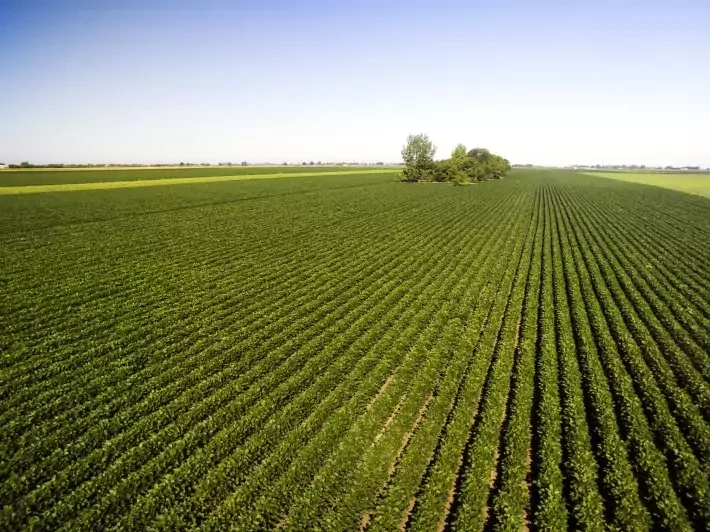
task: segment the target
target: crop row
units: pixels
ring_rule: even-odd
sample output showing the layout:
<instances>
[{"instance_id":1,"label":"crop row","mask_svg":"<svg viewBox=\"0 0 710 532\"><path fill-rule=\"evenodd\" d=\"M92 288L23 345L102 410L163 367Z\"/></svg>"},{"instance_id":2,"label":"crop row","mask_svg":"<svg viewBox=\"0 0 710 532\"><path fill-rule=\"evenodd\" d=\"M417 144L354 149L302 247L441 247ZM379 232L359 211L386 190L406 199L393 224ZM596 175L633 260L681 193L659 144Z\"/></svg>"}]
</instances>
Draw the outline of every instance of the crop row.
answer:
<instances>
[{"instance_id":1,"label":"crop row","mask_svg":"<svg viewBox=\"0 0 710 532\"><path fill-rule=\"evenodd\" d=\"M112 192L117 203L99 217L108 197L79 195L71 213L72 197L52 198L36 213L25 213L1 239L9 253L1 274L4 283L0 372L0 528L11 530L228 530L521 530L690 530L710 527L710 231L703 202L671 192L569 173L527 170L511 173L512 178L465 188L342 180L339 187L277 183L221 186L230 201L204 188L192 199L175 187L172 200L158 190ZM260 195L249 199L238 187L254 186Z\"/></svg>"},{"instance_id":2,"label":"crop row","mask_svg":"<svg viewBox=\"0 0 710 532\"><path fill-rule=\"evenodd\" d=\"M108 448L106 444L87 456L88 460L84 459L76 461L81 455L77 454L75 458L64 453L58 456L67 465L71 464L71 468L66 473L56 476L50 484L42 487L42 491L36 491L28 497L29 501L43 499L43 493L50 489L56 492L66 491L80 479L90 473L99 463L114 462L120 455L121 449L131 449L144 434L154 432L157 436L166 431L161 426L161 419L165 423L175 418L179 411L172 409L157 411L163 415L157 416L152 414L145 417L145 427L142 427L143 423L136 423L136 412L130 412L143 405L139 402L136 406L130 407L127 411L124 406L121 416L114 416L110 421L119 431L122 426L130 427L130 433L120 434L119 439L111 435L116 432L109 426L98 427L85 438L74 443L71 447L84 454L83 448L90 452L91 447L82 446L82 440L93 446L96 442L110 441L112 445ZM288 375L291 367L295 367L298 363L298 357L291 356L285 360L291 363L279 366L279 372L270 373L268 364L279 360L279 353L283 353L282 357L301 345L305 345L308 337L300 338L304 334L293 336L293 332L299 331L298 321L293 322L296 326L292 328L287 328L282 332L283 336L275 337L274 345L279 345L279 350L269 352L269 344L257 346L264 349L253 353L252 360L259 360L262 356L269 354L267 358L261 360L255 368L262 367L259 373L250 372L244 373L244 368L238 364L234 367L226 367L227 371L223 371L217 375L222 381L204 381L204 374L198 374L197 378L193 381L204 393L215 388L220 382L230 384L227 388L216 387L222 393L210 400L213 408L229 400L231 394L235 399L242 397L242 409L247 407L243 393L235 396L234 393L238 393L241 388L251 382L255 382L256 388L252 387L252 395L258 392L269 381L253 381L259 375L265 376L277 383L280 375ZM342 312L348 311L348 306L342 306L339 300L335 299L325 306L317 300L313 303L319 304L324 315L328 315L330 308L338 309ZM314 339L320 341L322 338L322 328L326 326L328 322L317 322L319 315L313 315L308 306L300 309L304 314L318 323L320 334ZM196 398L192 395L182 392L180 396L185 407L193 405ZM144 455L152 449L157 450L161 447L145 446L141 448L133 448L132 454ZM184 421L186 428L195 423L199 418L190 417L190 413L195 411L194 407L188 411ZM238 362L243 362L250 357L244 358L244 354L238 348L233 351ZM378 288L387 289L386 279L381 279L381 285L372 285L371 289ZM395 291L392 295L393 297L401 293L406 293L406 286L399 286L399 291ZM181 387L179 382L173 389L177 390L184 390L184 383ZM232 374L242 376L239 380L233 382ZM46 474L46 468L37 468L38 472ZM365 302L367 301L367 292L361 294ZM331 320L335 319L338 314L329 314ZM201 437L206 437L210 434L202 432ZM334 329L331 334L337 334L339 329ZM290 338L286 343L280 338ZM347 324L349 320L342 320L343 325ZM156 444L164 440L161 438L156 440ZM156 401L145 404L149 407ZM221 364L224 365L224 359L220 359ZM252 380L244 380L250 376ZM166 434L174 433L174 429ZM388 303L385 299L383 306ZM311 344L315 347L320 344ZM209 361L209 352L206 354ZM352 303L358 301L351 299ZM303 357L308 352L305 350ZM115 446L120 442L120 447ZM393 268L391 272L397 272ZM175 403L169 403L170 407ZM210 403L204 403L206 407ZM82 469L87 473L81 473ZM235 391L229 393L230 389ZM377 315L373 314L372 319ZM156 394L152 394L154 399ZM220 401L215 404L215 400ZM113 439L107 441L109 437ZM148 410L147 414L152 413ZM22 476L27 478L26 474ZM202 369L199 364L198 368ZM131 425L127 425L130 421Z\"/></svg>"}]
</instances>

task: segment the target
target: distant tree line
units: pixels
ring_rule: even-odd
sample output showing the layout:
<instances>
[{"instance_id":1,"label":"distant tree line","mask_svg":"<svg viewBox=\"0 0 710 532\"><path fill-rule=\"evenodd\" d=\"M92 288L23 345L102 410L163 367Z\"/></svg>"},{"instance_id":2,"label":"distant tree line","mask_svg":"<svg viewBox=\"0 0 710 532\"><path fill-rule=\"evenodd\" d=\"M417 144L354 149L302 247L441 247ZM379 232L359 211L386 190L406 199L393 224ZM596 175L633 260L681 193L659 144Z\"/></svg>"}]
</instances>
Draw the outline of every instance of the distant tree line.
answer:
<instances>
[{"instance_id":1,"label":"distant tree line","mask_svg":"<svg viewBox=\"0 0 710 532\"><path fill-rule=\"evenodd\" d=\"M9 164L7 168L14 169L50 169L54 168L58 169L65 168L105 168L107 167L134 168L172 167L177 165L174 163L140 164L132 163L90 164L71 163L63 164L56 163L44 164L33 164L25 161L18 164ZM176 166L211 166L211 163L189 163L181 162Z\"/></svg>"},{"instance_id":2,"label":"distant tree line","mask_svg":"<svg viewBox=\"0 0 710 532\"><path fill-rule=\"evenodd\" d=\"M19 164L9 164L8 167L12 169L29 168L61 168L67 165L59 164L47 164L43 165L39 164L32 164L26 161L24 161Z\"/></svg>"},{"instance_id":3,"label":"distant tree line","mask_svg":"<svg viewBox=\"0 0 710 532\"><path fill-rule=\"evenodd\" d=\"M73 163L61 164L57 163L45 164L33 164L26 161L17 164L10 164L6 166L11 169L20 169L85 168L123 167L128 168L146 168L167 167L180 166L178 167L195 166L247 166L253 165L276 166L280 165L268 162L260 163L248 163L246 160L239 163L228 162L210 163L206 162L200 163L187 162L171 163L141 164L114 163L108 164L81 164ZM290 163L295 165L328 166L384 166L386 163L379 161L375 163L351 162L340 162L304 161L301 163ZM289 162L284 162L280 164L287 167ZM4 163L0 162L0 166L4 166ZM392 163L393 166L398 163Z\"/></svg>"},{"instance_id":4,"label":"distant tree line","mask_svg":"<svg viewBox=\"0 0 710 532\"><path fill-rule=\"evenodd\" d=\"M456 145L449 159L434 161L436 148L426 134L409 135L401 153L405 166L399 176L402 181L413 182L451 182L458 185L468 184L493 179L500 179L504 178L511 166L508 160L483 148L474 148L468 151L463 144Z\"/></svg>"},{"instance_id":5,"label":"distant tree line","mask_svg":"<svg viewBox=\"0 0 710 532\"><path fill-rule=\"evenodd\" d=\"M673 166L669 165L665 166L651 166L630 164L632 165L623 164L607 165L596 164L592 165L573 165L566 168L579 169L593 169L616 170L655 170L678 171L702 171L701 167L697 165L693 166L688 165L686 166Z\"/></svg>"}]
</instances>

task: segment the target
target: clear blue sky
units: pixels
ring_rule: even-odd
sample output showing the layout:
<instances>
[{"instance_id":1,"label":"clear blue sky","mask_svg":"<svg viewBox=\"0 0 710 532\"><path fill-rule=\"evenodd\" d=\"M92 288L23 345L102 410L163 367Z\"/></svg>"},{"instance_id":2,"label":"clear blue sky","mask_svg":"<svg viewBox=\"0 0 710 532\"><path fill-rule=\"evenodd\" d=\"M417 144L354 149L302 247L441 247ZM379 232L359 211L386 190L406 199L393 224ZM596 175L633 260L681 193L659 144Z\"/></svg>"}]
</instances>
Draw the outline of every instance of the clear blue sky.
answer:
<instances>
[{"instance_id":1,"label":"clear blue sky","mask_svg":"<svg viewBox=\"0 0 710 532\"><path fill-rule=\"evenodd\" d=\"M368 0L260 1L178 0L72 1L0 0L0 162L67 162L280 161L323 160L395 161L408 132L427 132L445 157L457 142L487 147L519 163L563 164L595 162L710 166L710 0L429 1Z\"/></svg>"}]
</instances>

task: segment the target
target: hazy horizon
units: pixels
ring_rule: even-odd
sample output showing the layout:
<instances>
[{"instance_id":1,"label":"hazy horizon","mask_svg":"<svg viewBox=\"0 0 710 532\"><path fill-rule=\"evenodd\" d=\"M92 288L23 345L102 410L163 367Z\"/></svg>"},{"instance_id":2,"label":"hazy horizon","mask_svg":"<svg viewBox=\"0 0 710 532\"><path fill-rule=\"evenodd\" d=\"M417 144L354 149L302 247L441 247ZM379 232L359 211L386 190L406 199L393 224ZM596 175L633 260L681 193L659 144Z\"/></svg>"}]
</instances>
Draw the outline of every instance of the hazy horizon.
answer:
<instances>
[{"instance_id":1,"label":"hazy horizon","mask_svg":"<svg viewBox=\"0 0 710 532\"><path fill-rule=\"evenodd\" d=\"M439 148L437 157L445 157L457 143L486 147L516 163L561 166L576 164L643 164L647 166L710 166L707 125L710 121L710 3L698 1L541 2L301 1L133 1L95 3L83 1L0 1L0 161L7 163L121 163L330 161L395 162L408 133L426 132Z\"/></svg>"}]
</instances>

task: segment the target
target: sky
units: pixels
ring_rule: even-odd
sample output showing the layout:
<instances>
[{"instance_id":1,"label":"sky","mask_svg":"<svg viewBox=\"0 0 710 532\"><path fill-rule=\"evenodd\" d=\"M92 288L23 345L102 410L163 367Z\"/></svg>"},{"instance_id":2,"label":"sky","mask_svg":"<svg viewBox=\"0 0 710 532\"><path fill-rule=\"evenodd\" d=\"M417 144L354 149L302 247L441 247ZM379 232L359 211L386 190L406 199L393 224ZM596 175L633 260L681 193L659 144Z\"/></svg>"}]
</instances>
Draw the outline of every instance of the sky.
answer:
<instances>
[{"instance_id":1,"label":"sky","mask_svg":"<svg viewBox=\"0 0 710 532\"><path fill-rule=\"evenodd\" d=\"M0 0L0 162L166 163L183 161L198 162L399 161L401 148L410 133L426 132L438 147L437 157L446 158L457 143L486 147L516 163L557 165L586 164L710 165L710 0L547 0L454 1L450 0L279 0L106 0L78 1Z\"/></svg>"}]
</instances>

